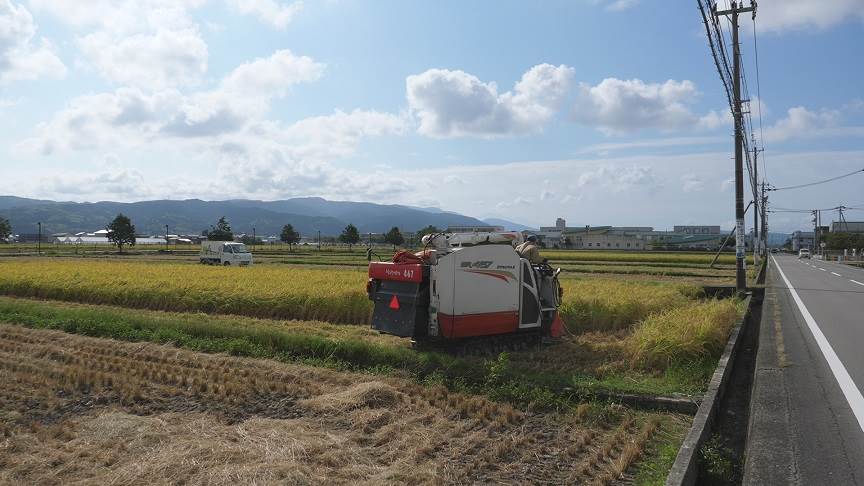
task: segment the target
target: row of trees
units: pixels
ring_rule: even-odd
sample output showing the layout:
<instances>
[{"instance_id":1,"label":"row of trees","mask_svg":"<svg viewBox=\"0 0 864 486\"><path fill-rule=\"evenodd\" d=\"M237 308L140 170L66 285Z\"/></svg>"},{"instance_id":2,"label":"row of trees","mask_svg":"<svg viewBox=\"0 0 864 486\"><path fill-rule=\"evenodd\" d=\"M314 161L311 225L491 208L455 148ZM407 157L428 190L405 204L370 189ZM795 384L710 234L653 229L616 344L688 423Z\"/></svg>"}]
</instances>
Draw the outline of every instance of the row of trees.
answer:
<instances>
[{"instance_id":1,"label":"row of trees","mask_svg":"<svg viewBox=\"0 0 864 486\"><path fill-rule=\"evenodd\" d=\"M116 245L122 254L123 246L134 246L136 242L135 227L130 218L120 213L106 226L109 241ZM210 229L205 231L203 235L212 241L234 241L234 233L226 217L222 216L215 225L211 225ZM360 232L356 226L348 224L337 239L341 242L353 246L361 241ZM291 224L285 224L282 229L280 235L280 240L290 246L299 243L301 237ZM392 227L384 236L384 241L396 247L405 243L405 238L398 227ZM0 217L0 240L4 240L11 235L11 226L8 220ZM417 232L418 238L428 234L440 232L438 228L430 225ZM244 237L244 243L257 243L253 237Z\"/></svg>"}]
</instances>

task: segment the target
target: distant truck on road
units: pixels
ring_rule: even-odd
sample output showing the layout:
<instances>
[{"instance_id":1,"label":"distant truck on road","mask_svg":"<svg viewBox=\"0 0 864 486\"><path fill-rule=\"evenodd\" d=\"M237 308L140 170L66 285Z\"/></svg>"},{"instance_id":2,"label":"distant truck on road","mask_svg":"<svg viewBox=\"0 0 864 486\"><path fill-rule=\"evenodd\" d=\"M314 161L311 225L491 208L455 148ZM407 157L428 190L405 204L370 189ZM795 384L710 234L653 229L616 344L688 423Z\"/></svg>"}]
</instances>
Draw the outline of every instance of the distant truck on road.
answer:
<instances>
[{"instance_id":1,"label":"distant truck on road","mask_svg":"<svg viewBox=\"0 0 864 486\"><path fill-rule=\"evenodd\" d=\"M200 254L200 263L228 266L251 266L253 262L252 255L244 244L227 241L203 241Z\"/></svg>"}]
</instances>

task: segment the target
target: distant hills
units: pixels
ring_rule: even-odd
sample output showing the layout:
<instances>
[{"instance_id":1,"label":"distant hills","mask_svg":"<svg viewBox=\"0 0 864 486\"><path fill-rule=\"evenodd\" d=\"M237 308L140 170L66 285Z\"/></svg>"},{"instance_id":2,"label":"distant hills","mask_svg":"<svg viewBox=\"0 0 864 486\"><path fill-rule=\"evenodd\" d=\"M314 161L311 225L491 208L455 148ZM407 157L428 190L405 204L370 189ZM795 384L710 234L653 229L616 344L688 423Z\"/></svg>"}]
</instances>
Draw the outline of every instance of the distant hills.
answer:
<instances>
[{"instance_id":1,"label":"distant hills","mask_svg":"<svg viewBox=\"0 0 864 486\"><path fill-rule=\"evenodd\" d=\"M537 231L540 229L533 227L527 226L522 224L513 222L508 220L497 218L486 218L482 220L482 221L490 225L495 226L500 226L509 231Z\"/></svg>"},{"instance_id":2,"label":"distant hills","mask_svg":"<svg viewBox=\"0 0 864 486\"><path fill-rule=\"evenodd\" d=\"M37 222L42 222L44 234L64 232L91 231L103 228L120 212L130 217L139 233L163 234L167 225L170 233L197 234L215 224L219 217L225 216L236 233L251 233L253 227L259 236L278 235L283 225L290 224L303 235L312 235L319 231L324 235L336 236L351 222L362 232L382 233L395 226L404 231L414 231L429 225L444 228L450 225L479 226L487 224L478 219L434 208L417 208L399 205L385 205L361 202L331 201L316 197L296 198L277 201L264 201L239 199L222 201L184 200L158 200L129 203L109 202L82 203L49 201L0 195L0 216L9 219L15 233L35 233Z\"/></svg>"}]
</instances>

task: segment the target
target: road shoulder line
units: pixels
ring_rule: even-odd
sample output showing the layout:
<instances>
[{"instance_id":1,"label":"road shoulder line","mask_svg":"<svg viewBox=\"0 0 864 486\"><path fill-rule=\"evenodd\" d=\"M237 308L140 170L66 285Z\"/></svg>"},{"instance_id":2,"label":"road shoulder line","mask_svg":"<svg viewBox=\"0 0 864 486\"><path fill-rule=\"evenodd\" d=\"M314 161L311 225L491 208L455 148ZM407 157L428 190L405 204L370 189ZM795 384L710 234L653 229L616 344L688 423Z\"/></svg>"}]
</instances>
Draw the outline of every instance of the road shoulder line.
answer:
<instances>
[{"instance_id":1,"label":"road shoulder line","mask_svg":"<svg viewBox=\"0 0 864 486\"><path fill-rule=\"evenodd\" d=\"M864 398L825 336L780 266L776 259L772 256L773 261L795 302L823 355L827 362L863 432L864 432Z\"/></svg>"}]
</instances>

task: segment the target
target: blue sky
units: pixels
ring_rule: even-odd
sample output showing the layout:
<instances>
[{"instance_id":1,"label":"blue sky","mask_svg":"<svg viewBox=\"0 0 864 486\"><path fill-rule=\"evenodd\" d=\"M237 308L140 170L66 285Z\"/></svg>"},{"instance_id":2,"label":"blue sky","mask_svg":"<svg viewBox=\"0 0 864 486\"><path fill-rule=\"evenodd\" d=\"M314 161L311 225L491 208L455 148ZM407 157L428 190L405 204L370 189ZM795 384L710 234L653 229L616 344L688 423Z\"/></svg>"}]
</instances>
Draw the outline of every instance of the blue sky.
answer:
<instances>
[{"instance_id":1,"label":"blue sky","mask_svg":"<svg viewBox=\"0 0 864 486\"><path fill-rule=\"evenodd\" d=\"M502 217L533 225L550 224L560 215L571 224L651 225L662 229L677 224L733 224L731 123L694 0L673 7L646 0L431 2L338 0L297 2L270 0L86 0L0 0L0 194L82 201L241 197L275 199L299 196L432 206L481 217ZM763 0L757 16L765 156L769 182L781 186L816 180L864 168L864 4L859 0ZM864 206L864 175L805 190L773 193L775 207ZM756 95L752 23L744 17L742 49L752 97ZM779 212L771 217L772 230L784 231L807 227L808 216Z\"/></svg>"}]
</instances>

